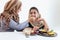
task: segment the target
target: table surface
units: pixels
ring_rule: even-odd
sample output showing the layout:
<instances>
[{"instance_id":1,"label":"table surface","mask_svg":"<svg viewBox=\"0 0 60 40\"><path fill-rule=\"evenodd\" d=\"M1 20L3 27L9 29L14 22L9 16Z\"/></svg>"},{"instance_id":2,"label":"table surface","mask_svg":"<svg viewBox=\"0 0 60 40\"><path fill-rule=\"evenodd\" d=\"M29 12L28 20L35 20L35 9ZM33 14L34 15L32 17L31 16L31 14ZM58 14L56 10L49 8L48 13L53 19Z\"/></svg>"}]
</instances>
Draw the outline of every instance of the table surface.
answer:
<instances>
[{"instance_id":1,"label":"table surface","mask_svg":"<svg viewBox=\"0 0 60 40\"><path fill-rule=\"evenodd\" d=\"M24 33L23 35L23 32L0 32L0 40L59 40L60 39L59 35L60 37L59 31L57 31L58 35L55 37L46 37L37 35L31 36L30 35L27 39Z\"/></svg>"}]
</instances>

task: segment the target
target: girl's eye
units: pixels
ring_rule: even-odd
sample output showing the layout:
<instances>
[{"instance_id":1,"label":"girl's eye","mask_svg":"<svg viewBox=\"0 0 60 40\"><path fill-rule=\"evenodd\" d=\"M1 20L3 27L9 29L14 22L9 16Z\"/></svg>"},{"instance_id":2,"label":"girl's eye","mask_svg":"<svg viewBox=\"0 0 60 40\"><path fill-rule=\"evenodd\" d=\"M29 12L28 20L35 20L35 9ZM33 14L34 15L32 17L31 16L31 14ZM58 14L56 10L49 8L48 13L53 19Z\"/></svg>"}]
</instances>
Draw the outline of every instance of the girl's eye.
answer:
<instances>
[{"instance_id":1,"label":"girl's eye","mask_svg":"<svg viewBox=\"0 0 60 40\"><path fill-rule=\"evenodd\" d=\"M36 14L36 12L32 12L29 14Z\"/></svg>"},{"instance_id":2,"label":"girl's eye","mask_svg":"<svg viewBox=\"0 0 60 40\"><path fill-rule=\"evenodd\" d=\"M32 14L32 13L33 12L29 13Z\"/></svg>"},{"instance_id":3,"label":"girl's eye","mask_svg":"<svg viewBox=\"0 0 60 40\"><path fill-rule=\"evenodd\" d=\"M36 14L36 12L33 13Z\"/></svg>"},{"instance_id":4,"label":"girl's eye","mask_svg":"<svg viewBox=\"0 0 60 40\"><path fill-rule=\"evenodd\" d=\"M36 14L36 12L33 13Z\"/></svg>"}]
</instances>

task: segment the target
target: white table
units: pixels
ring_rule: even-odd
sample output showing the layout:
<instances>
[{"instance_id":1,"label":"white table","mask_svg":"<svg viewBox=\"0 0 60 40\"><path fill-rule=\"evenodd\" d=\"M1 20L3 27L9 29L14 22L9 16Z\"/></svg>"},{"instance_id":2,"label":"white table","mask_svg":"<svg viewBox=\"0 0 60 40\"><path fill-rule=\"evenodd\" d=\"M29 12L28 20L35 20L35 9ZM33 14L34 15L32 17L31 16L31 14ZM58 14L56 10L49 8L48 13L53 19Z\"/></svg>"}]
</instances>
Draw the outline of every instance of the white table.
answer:
<instances>
[{"instance_id":1,"label":"white table","mask_svg":"<svg viewBox=\"0 0 60 40\"><path fill-rule=\"evenodd\" d=\"M15 32L17 31L13 32L0 32L0 40L60 40L60 26L59 28L55 27L53 27L55 28L51 27L58 35L55 37L46 37L37 35L33 36L29 36L29 38L25 38L27 37L21 32Z\"/></svg>"},{"instance_id":2,"label":"white table","mask_svg":"<svg viewBox=\"0 0 60 40\"><path fill-rule=\"evenodd\" d=\"M57 31L58 35L59 36L53 37L47 37L35 35L36 36L29 36L29 38L25 38L27 37L21 32L0 32L0 40L59 40L60 39L59 35L60 37L59 31Z\"/></svg>"}]
</instances>

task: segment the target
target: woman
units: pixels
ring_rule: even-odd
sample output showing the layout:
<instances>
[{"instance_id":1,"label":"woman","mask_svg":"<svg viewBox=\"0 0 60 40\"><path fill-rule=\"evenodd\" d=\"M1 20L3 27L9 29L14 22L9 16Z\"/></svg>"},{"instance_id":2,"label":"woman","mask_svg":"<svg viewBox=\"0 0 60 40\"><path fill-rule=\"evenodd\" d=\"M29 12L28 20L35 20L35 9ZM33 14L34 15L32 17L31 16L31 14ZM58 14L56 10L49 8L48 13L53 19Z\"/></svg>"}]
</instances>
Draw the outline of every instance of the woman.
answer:
<instances>
[{"instance_id":1,"label":"woman","mask_svg":"<svg viewBox=\"0 0 60 40\"><path fill-rule=\"evenodd\" d=\"M48 26L43 18L41 18L41 14L40 16L38 9L35 7L31 7L29 11L29 15L28 20L29 20L28 24L28 28L26 28L22 31L25 32L25 30L27 34L34 32L40 29L44 29L44 30L48 31L49 27L48 29ZM28 33L29 32L26 30L31 30L32 27L32 29L33 30Z\"/></svg>"},{"instance_id":2,"label":"woman","mask_svg":"<svg viewBox=\"0 0 60 40\"><path fill-rule=\"evenodd\" d=\"M5 32L6 31L7 32L7 31L11 31L11 32L15 30L22 30L25 26L27 22L24 22L25 23L19 24L19 16L18 16L18 13L21 8L21 2L19 0L11 0L9 2L6 3L5 7L4 7L4 11L1 13L1 15L0 15L0 20L1 22L0 23L1 25L0 25L1 27L0 27L0 32ZM22 24L24 24L22 25ZM18 25L19 24L19 25ZM24 25L24 26L23 25ZM23 28L22 28L23 27Z\"/></svg>"},{"instance_id":3,"label":"woman","mask_svg":"<svg viewBox=\"0 0 60 40\"><path fill-rule=\"evenodd\" d=\"M18 23L19 23L19 17L18 13L20 9L21 11L21 5L22 5L20 1L18 0L11 0L5 4L4 9L4 14L7 14L5 15L9 14L14 21ZM8 13L5 13L6 12Z\"/></svg>"}]
</instances>

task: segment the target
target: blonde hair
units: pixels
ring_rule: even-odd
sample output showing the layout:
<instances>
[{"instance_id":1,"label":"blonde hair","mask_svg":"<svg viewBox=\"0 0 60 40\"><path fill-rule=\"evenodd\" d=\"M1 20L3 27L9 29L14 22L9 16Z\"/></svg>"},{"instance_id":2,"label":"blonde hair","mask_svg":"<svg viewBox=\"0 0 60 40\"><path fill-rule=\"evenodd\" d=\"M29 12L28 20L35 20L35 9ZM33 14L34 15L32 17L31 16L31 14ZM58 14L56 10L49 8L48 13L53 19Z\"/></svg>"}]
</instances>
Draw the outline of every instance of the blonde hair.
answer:
<instances>
[{"instance_id":1,"label":"blonde hair","mask_svg":"<svg viewBox=\"0 0 60 40\"><path fill-rule=\"evenodd\" d=\"M8 26L11 18L16 22L18 23L19 22L19 18L18 13L17 13L21 6L21 2L18 0L11 0L9 1L5 4L3 13L1 13L1 16L4 16L1 18L5 18L6 24Z\"/></svg>"}]
</instances>

